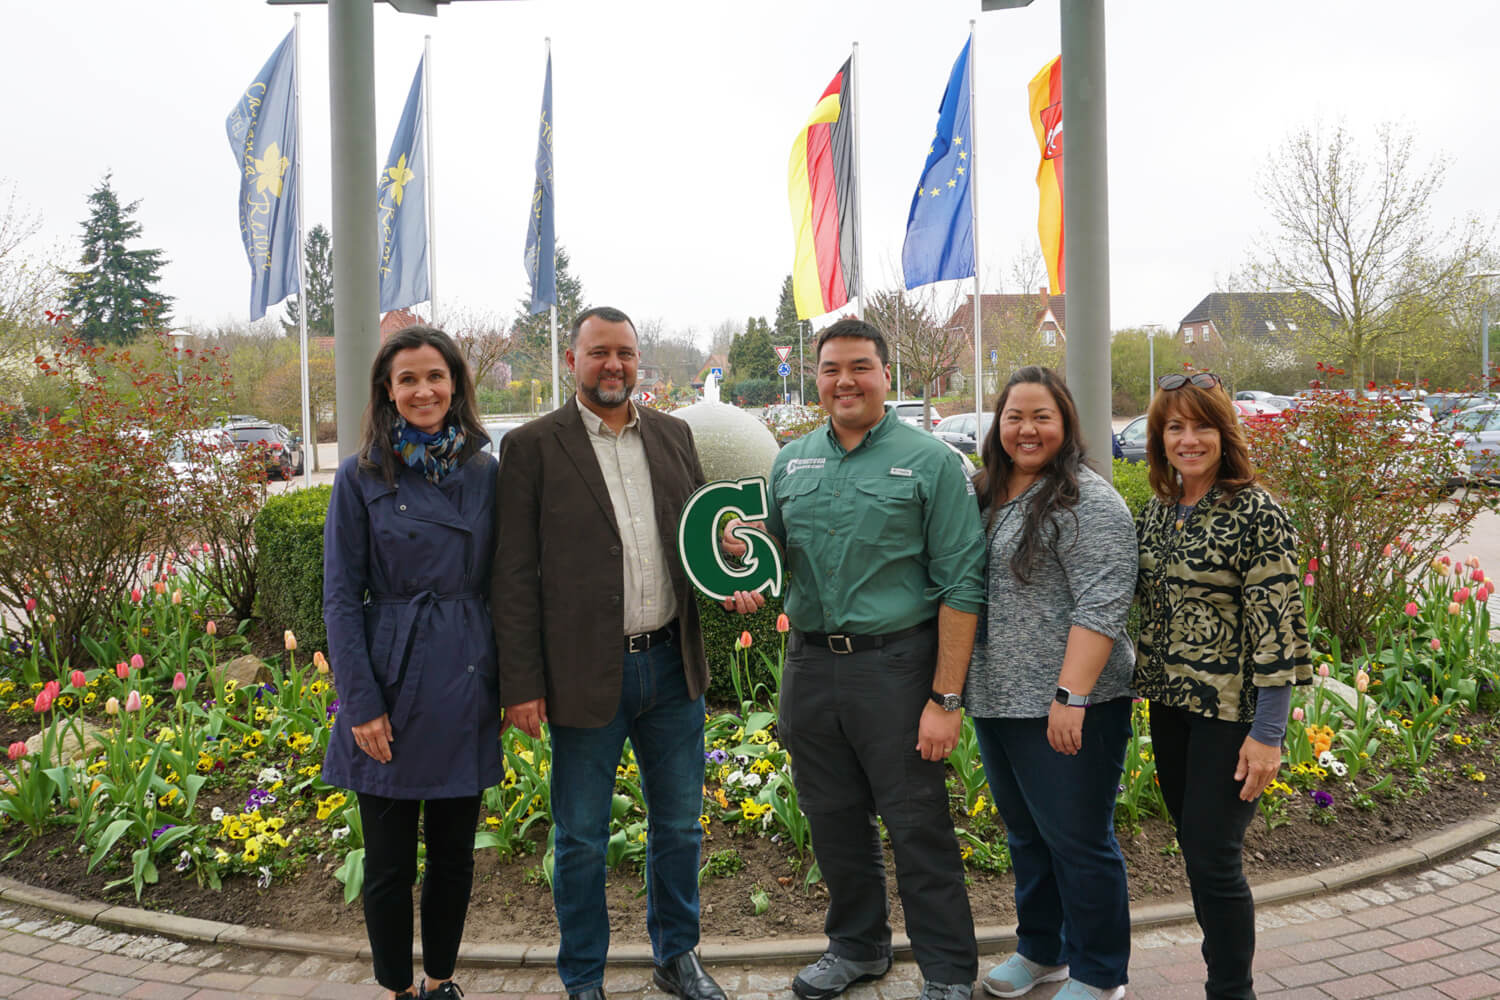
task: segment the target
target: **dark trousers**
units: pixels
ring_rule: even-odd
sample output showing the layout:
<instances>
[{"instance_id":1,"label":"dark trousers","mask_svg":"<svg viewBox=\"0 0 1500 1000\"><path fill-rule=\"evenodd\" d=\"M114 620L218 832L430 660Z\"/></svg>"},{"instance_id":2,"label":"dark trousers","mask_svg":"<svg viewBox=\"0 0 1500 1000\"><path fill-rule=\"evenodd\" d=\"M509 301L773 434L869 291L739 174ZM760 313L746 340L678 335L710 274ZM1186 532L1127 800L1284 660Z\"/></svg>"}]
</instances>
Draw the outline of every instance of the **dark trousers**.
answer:
<instances>
[{"instance_id":1,"label":"dark trousers","mask_svg":"<svg viewBox=\"0 0 1500 1000\"><path fill-rule=\"evenodd\" d=\"M360 792L358 799L365 844L363 906L376 980L382 986L398 993L414 984L412 956L413 918L411 888L417 877L418 818L421 812L426 852L426 865L421 894L421 931L424 969L428 975L441 979L452 977L469 904L474 866L474 835L480 807L480 796L425 800L391 799Z\"/></svg>"},{"instance_id":2,"label":"dark trousers","mask_svg":"<svg viewBox=\"0 0 1500 1000\"><path fill-rule=\"evenodd\" d=\"M1125 697L1087 708L1081 750L1076 756L1058 753L1047 744L1047 718L975 718L973 722L991 792L1005 825L1016 881L1018 951L1026 958L1044 965L1069 964L1071 977L1089 986L1108 990L1126 983L1130 948L1129 895L1125 862L1114 833L1113 821L1118 785L1131 729L1131 700Z\"/></svg>"},{"instance_id":3,"label":"dark trousers","mask_svg":"<svg viewBox=\"0 0 1500 1000\"><path fill-rule=\"evenodd\" d=\"M789 752L800 805L810 823L814 852L831 895L825 925L832 953L868 962L891 954L884 861L875 816L884 820L894 856L898 886L915 960L928 982L971 985L977 976L977 951L959 847L950 814L943 761L924 761L916 749L918 721L928 701L936 658L936 629L865 652L838 655L792 636L781 690L779 734Z\"/></svg>"},{"instance_id":4,"label":"dark trousers","mask_svg":"<svg viewBox=\"0 0 1500 1000\"><path fill-rule=\"evenodd\" d=\"M1243 782L1233 780L1240 749L1250 729L1249 724L1213 719L1153 702L1149 706L1151 736L1161 790L1177 831L1178 840L1187 869L1196 917L1204 935L1202 951L1207 967L1207 1000L1254 1000L1252 969L1255 941L1253 897L1242 870L1243 841L1257 805L1238 798Z\"/></svg>"}]
</instances>

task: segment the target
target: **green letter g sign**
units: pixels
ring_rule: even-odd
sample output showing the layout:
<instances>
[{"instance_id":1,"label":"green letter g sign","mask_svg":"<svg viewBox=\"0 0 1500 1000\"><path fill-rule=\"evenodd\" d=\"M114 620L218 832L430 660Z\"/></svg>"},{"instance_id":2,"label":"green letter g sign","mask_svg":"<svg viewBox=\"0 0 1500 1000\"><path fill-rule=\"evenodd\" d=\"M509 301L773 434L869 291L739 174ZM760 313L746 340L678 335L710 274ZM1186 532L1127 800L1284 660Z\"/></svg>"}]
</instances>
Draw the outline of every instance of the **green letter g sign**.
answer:
<instances>
[{"instance_id":1,"label":"green letter g sign","mask_svg":"<svg viewBox=\"0 0 1500 1000\"><path fill-rule=\"evenodd\" d=\"M691 496L684 507L679 521L678 542L679 552L689 579L704 594L714 601L723 601L737 591L768 591L773 596L780 596L784 572L779 548L766 532L747 526L739 526L733 535L748 544L742 567L736 568L726 563L720 544L721 524L727 512L746 522L762 520L768 512L765 480L759 476L735 481L718 481L706 484Z\"/></svg>"}]
</instances>

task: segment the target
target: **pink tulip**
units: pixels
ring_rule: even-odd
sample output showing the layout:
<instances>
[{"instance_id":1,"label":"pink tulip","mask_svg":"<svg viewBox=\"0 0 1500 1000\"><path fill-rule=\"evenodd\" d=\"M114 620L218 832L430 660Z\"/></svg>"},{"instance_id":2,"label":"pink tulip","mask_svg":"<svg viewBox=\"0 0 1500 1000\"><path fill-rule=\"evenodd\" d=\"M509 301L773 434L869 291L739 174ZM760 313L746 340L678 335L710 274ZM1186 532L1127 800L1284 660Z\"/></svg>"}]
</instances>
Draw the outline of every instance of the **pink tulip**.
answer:
<instances>
[{"instance_id":1,"label":"pink tulip","mask_svg":"<svg viewBox=\"0 0 1500 1000\"><path fill-rule=\"evenodd\" d=\"M34 712L39 714L48 711L52 706L53 698L45 688L43 691L39 692L33 705Z\"/></svg>"},{"instance_id":2,"label":"pink tulip","mask_svg":"<svg viewBox=\"0 0 1500 1000\"><path fill-rule=\"evenodd\" d=\"M171 687L173 691L184 691L187 687L187 681L184 673L180 671L174 675Z\"/></svg>"},{"instance_id":3,"label":"pink tulip","mask_svg":"<svg viewBox=\"0 0 1500 1000\"><path fill-rule=\"evenodd\" d=\"M297 647L297 640L293 631L289 629L284 631L284 646L287 651L295 651Z\"/></svg>"},{"instance_id":4,"label":"pink tulip","mask_svg":"<svg viewBox=\"0 0 1500 1000\"><path fill-rule=\"evenodd\" d=\"M1309 559L1307 568L1309 573L1317 573L1319 566L1319 562L1318 557L1315 556Z\"/></svg>"},{"instance_id":5,"label":"pink tulip","mask_svg":"<svg viewBox=\"0 0 1500 1000\"><path fill-rule=\"evenodd\" d=\"M1362 542L1354 542L1354 549L1357 553L1362 551Z\"/></svg>"},{"instance_id":6,"label":"pink tulip","mask_svg":"<svg viewBox=\"0 0 1500 1000\"><path fill-rule=\"evenodd\" d=\"M1415 617L1418 615L1419 611L1418 605L1414 602L1408 602L1404 608L1404 613L1409 617Z\"/></svg>"},{"instance_id":7,"label":"pink tulip","mask_svg":"<svg viewBox=\"0 0 1500 1000\"><path fill-rule=\"evenodd\" d=\"M1483 570L1475 567L1471 572L1471 579L1475 582L1484 582L1486 578Z\"/></svg>"},{"instance_id":8,"label":"pink tulip","mask_svg":"<svg viewBox=\"0 0 1500 1000\"><path fill-rule=\"evenodd\" d=\"M775 626L777 632L783 634L788 632L790 627L788 616L784 613L780 613L777 618Z\"/></svg>"},{"instance_id":9,"label":"pink tulip","mask_svg":"<svg viewBox=\"0 0 1500 1000\"><path fill-rule=\"evenodd\" d=\"M205 633L210 636L215 636L217 632L216 620L209 619L205 625Z\"/></svg>"},{"instance_id":10,"label":"pink tulip","mask_svg":"<svg viewBox=\"0 0 1500 1000\"><path fill-rule=\"evenodd\" d=\"M1477 555L1472 554L1465 560L1465 564L1471 568L1478 568L1481 566Z\"/></svg>"},{"instance_id":11,"label":"pink tulip","mask_svg":"<svg viewBox=\"0 0 1500 1000\"><path fill-rule=\"evenodd\" d=\"M159 580L152 584L153 593L159 596L164 594L166 590L165 582Z\"/></svg>"},{"instance_id":12,"label":"pink tulip","mask_svg":"<svg viewBox=\"0 0 1500 1000\"><path fill-rule=\"evenodd\" d=\"M163 574L164 579L168 577L172 577L176 575L177 569L176 567L169 564L164 567Z\"/></svg>"},{"instance_id":13,"label":"pink tulip","mask_svg":"<svg viewBox=\"0 0 1500 1000\"><path fill-rule=\"evenodd\" d=\"M24 604L25 610L29 613L34 612L38 606L35 598L27 598Z\"/></svg>"},{"instance_id":14,"label":"pink tulip","mask_svg":"<svg viewBox=\"0 0 1500 1000\"><path fill-rule=\"evenodd\" d=\"M83 671L75 669L70 673L70 683L73 688L80 689L86 687L87 681Z\"/></svg>"},{"instance_id":15,"label":"pink tulip","mask_svg":"<svg viewBox=\"0 0 1500 1000\"><path fill-rule=\"evenodd\" d=\"M27 745L22 741L16 741L9 744L8 751L8 756L10 761L14 762L24 758L27 754Z\"/></svg>"},{"instance_id":16,"label":"pink tulip","mask_svg":"<svg viewBox=\"0 0 1500 1000\"><path fill-rule=\"evenodd\" d=\"M132 655L130 662L131 668L137 670L143 669L144 665L144 660L142 655L138 653Z\"/></svg>"},{"instance_id":17,"label":"pink tulip","mask_svg":"<svg viewBox=\"0 0 1500 1000\"><path fill-rule=\"evenodd\" d=\"M750 632L747 630L742 632L739 640L739 644L742 648L749 649L752 643L752 637Z\"/></svg>"},{"instance_id":18,"label":"pink tulip","mask_svg":"<svg viewBox=\"0 0 1500 1000\"><path fill-rule=\"evenodd\" d=\"M1405 555L1411 555L1414 551L1414 547L1409 543L1403 543L1401 547L1402 553Z\"/></svg>"},{"instance_id":19,"label":"pink tulip","mask_svg":"<svg viewBox=\"0 0 1500 1000\"><path fill-rule=\"evenodd\" d=\"M130 598L133 604L139 604L143 599L143 593L140 587L134 587L130 593Z\"/></svg>"},{"instance_id":20,"label":"pink tulip","mask_svg":"<svg viewBox=\"0 0 1500 1000\"><path fill-rule=\"evenodd\" d=\"M1356 673L1355 680L1355 687L1358 692L1365 692L1368 688L1370 679L1368 674L1365 671L1361 670Z\"/></svg>"},{"instance_id":21,"label":"pink tulip","mask_svg":"<svg viewBox=\"0 0 1500 1000\"><path fill-rule=\"evenodd\" d=\"M1447 566L1452 566L1452 558L1446 554L1439 556L1438 561Z\"/></svg>"},{"instance_id":22,"label":"pink tulip","mask_svg":"<svg viewBox=\"0 0 1500 1000\"><path fill-rule=\"evenodd\" d=\"M171 601L173 605L181 605L183 598L182 590L180 589L174 589L172 593Z\"/></svg>"},{"instance_id":23,"label":"pink tulip","mask_svg":"<svg viewBox=\"0 0 1500 1000\"><path fill-rule=\"evenodd\" d=\"M1461 604L1469 599L1470 595L1470 590L1466 587L1457 589L1452 597L1454 601Z\"/></svg>"},{"instance_id":24,"label":"pink tulip","mask_svg":"<svg viewBox=\"0 0 1500 1000\"><path fill-rule=\"evenodd\" d=\"M124 661L116 664L115 671L117 678L124 680L128 678L129 672L129 666Z\"/></svg>"},{"instance_id":25,"label":"pink tulip","mask_svg":"<svg viewBox=\"0 0 1500 1000\"><path fill-rule=\"evenodd\" d=\"M1330 671L1327 664L1323 664L1318 667L1318 675L1321 677L1326 678L1330 676Z\"/></svg>"},{"instance_id":26,"label":"pink tulip","mask_svg":"<svg viewBox=\"0 0 1500 1000\"><path fill-rule=\"evenodd\" d=\"M327 674L330 670L330 666L322 651L315 651L313 655L313 662L318 673L323 674Z\"/></svg>"},{"instance_id":27,"label":"pink tulip","mask_svg":"<svg viewBox=\"0 0 1500 1000\"><path fill-rule=\"evenodd\" d=\"M1457 615L1461 613L1461 605L1457 602L1450 602L1446 611L1451 615Z\"/></svg>"},{"instance_id":28,"label":"pink tulip","mask_svg":"<svg viewBox=\"0 0 1500 1000\"><path fill-rule=\"evenodd\" d=\"M1302 707L1299 706L1292 709L1291 717L1294 721L1301 722L1304 720L1305 715Z\"/></svg>"},{"instance_id":29,"label":"pink tulip","mask_svg":"<svg viewBox=\"0 0 1500 1000\"><path fill-rule=\"evenodd\" d=\"M206 554L211 551L211 547L209 543L205 541L201 543L201 552Z\"/></svg>"},{"instance_id":30,"label":"pink tulip","mask_svg":"<svg viewBox=\"0 0 1500 1000\"><path fill-rule=\"evenodd\" d=\"M149 569L154 567L156 559L156 557L153 553L147 556L146 563L146 567Z\"/></svg>"},{"instance_id":31,"label":"pink tulip","mask_svg":"<svg viewBox=\"0 0 1500 1000\"><path fill-rule=\"evenodd\" d=\"M56 680L49 680L44 686L43 691L48 694L50 699L55 700L61 692L61 688L60 683Z\"/></svg>"},{"instance_id":32,"label":"pink tulip","mask_svg":"<svg viewBox=\"0 0 1500 1000\"><path fill-rule=\"evenodd\" d=\"M1434 638L1430 640L1429 646L1432 651L1437 652L1441 650L1441 644L1440 639Z\"/></svg>"},{"instance_id":33,"label":"pink tulip","mask_svg":"<svg viewBox=\"0 0 1500 1000\"><path fill-rule=\"evenodd\" d=\"M1310 587L1314 586L1315 580L1313 573L1307 573L1304 578L1303 582L1303 586Z\"/></svg>"},{"instance_id":34,"label":"pink tulip","mask_svg":"<svg viewBox=\"0 0 1500 1000\"><path fill-rule=\"evenodd\" d=\"M1382 557L1388 559L1392 557L1394 553L1394 545L1388 542L1382 549Z\"/></svg>"},{"instance_id":35,"label":"pink tulip","mask_svg":"<svg viewBox=\"0 0 1500 1000\"><path fill-rule=\"evenodd\" d=\"M1474 595L1476 602L1483 604L1487 601L1492 591L1491 587L1487 584L1483 584L1475 591Z\"/></svg>"},{"instance_id":36,"label":"pink tulip","mask_svg":"<svg viewBox=\"0 0 1500 1000\"><path fill-rule=\"evenodd\" d=\"M1328 545L1327 541L1323 541L1320 546L1321 551L1327 551Z\"/></svg>"},{"instance_id":37,"label":"pink tulip","mask_svg":"<svg viewBox=\"0 0 1500 1000\"><path fill-rule=\"evenodd\" d=\"M124 705L125 712L135 712L140 710L142 706L141 696L137 690L131 690L128 695Z\"/></svg>"}]
</instances>

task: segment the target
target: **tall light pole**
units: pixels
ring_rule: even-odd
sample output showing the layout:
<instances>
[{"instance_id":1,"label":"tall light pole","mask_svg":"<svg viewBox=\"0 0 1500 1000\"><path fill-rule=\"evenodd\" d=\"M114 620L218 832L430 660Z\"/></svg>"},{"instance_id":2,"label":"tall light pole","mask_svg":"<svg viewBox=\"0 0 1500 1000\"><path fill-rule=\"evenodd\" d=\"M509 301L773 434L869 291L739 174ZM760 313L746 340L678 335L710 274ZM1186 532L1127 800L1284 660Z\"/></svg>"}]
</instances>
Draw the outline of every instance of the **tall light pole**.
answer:
<instances>
[{"instance_id":1,"label":"tall light pole","mask_svg":"<svg viewBox=\"0 0 1500 1000\"><path fill-rule=\"evenodd\" d=\"M177 382L180 387L183 382L182 352L186 341L190 340L194 335L191 331L183 329L172 329L167 331L167 335L172 338Z\"/></svg>"},{"instance_id":2,"label":"tall light pole","mask_svg":"<svg viewBox=\"0 0 1500 1000\"><path fill-rule=\"evenodd\" d=\"M1489 280L1500 275L1500 271L1474 272L1466 276L1472 280L1482 281L1481 322L1481 389L1487 389L1490 379L1489 340L1489 303L1490 293Z\"/></svg>"}]
</instances>

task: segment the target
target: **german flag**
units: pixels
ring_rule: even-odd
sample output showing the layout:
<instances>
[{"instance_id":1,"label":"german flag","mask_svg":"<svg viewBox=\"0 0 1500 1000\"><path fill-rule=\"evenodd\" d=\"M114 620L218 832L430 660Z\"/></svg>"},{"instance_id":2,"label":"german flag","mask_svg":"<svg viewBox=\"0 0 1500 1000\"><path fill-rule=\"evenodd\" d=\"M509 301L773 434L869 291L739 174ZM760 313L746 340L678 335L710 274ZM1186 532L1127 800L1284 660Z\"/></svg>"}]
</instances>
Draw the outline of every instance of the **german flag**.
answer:
<instances>
[{"instance_id":1,"label":"german flag","mask_svg":"<svg viewBox=\"0 0 1500 1000\"><path fill-rule=\"evenodd\" d=\"M1065 280L1063 121L1061 59L1058 55L1028 83L1029 115L1041 153L1041 158L1036 178L1040 199L1038 223L1040 241L1047 268L1052 294L1064 294Z\"/></svg>"},{"instance_id":2,"label":"german flag","mask_svg":"<svg viewBox=\"0 0 1500 1000\"><path fill-rule=\"evenodd\" d=\"M845 305L859 290L858 230L855 211L857 188L853 138L854 118L852 57L831 80L793 143L790 156L788 187L796 247L792 287L799 320L827 314Z\"/></svg>"}]
</instances>

